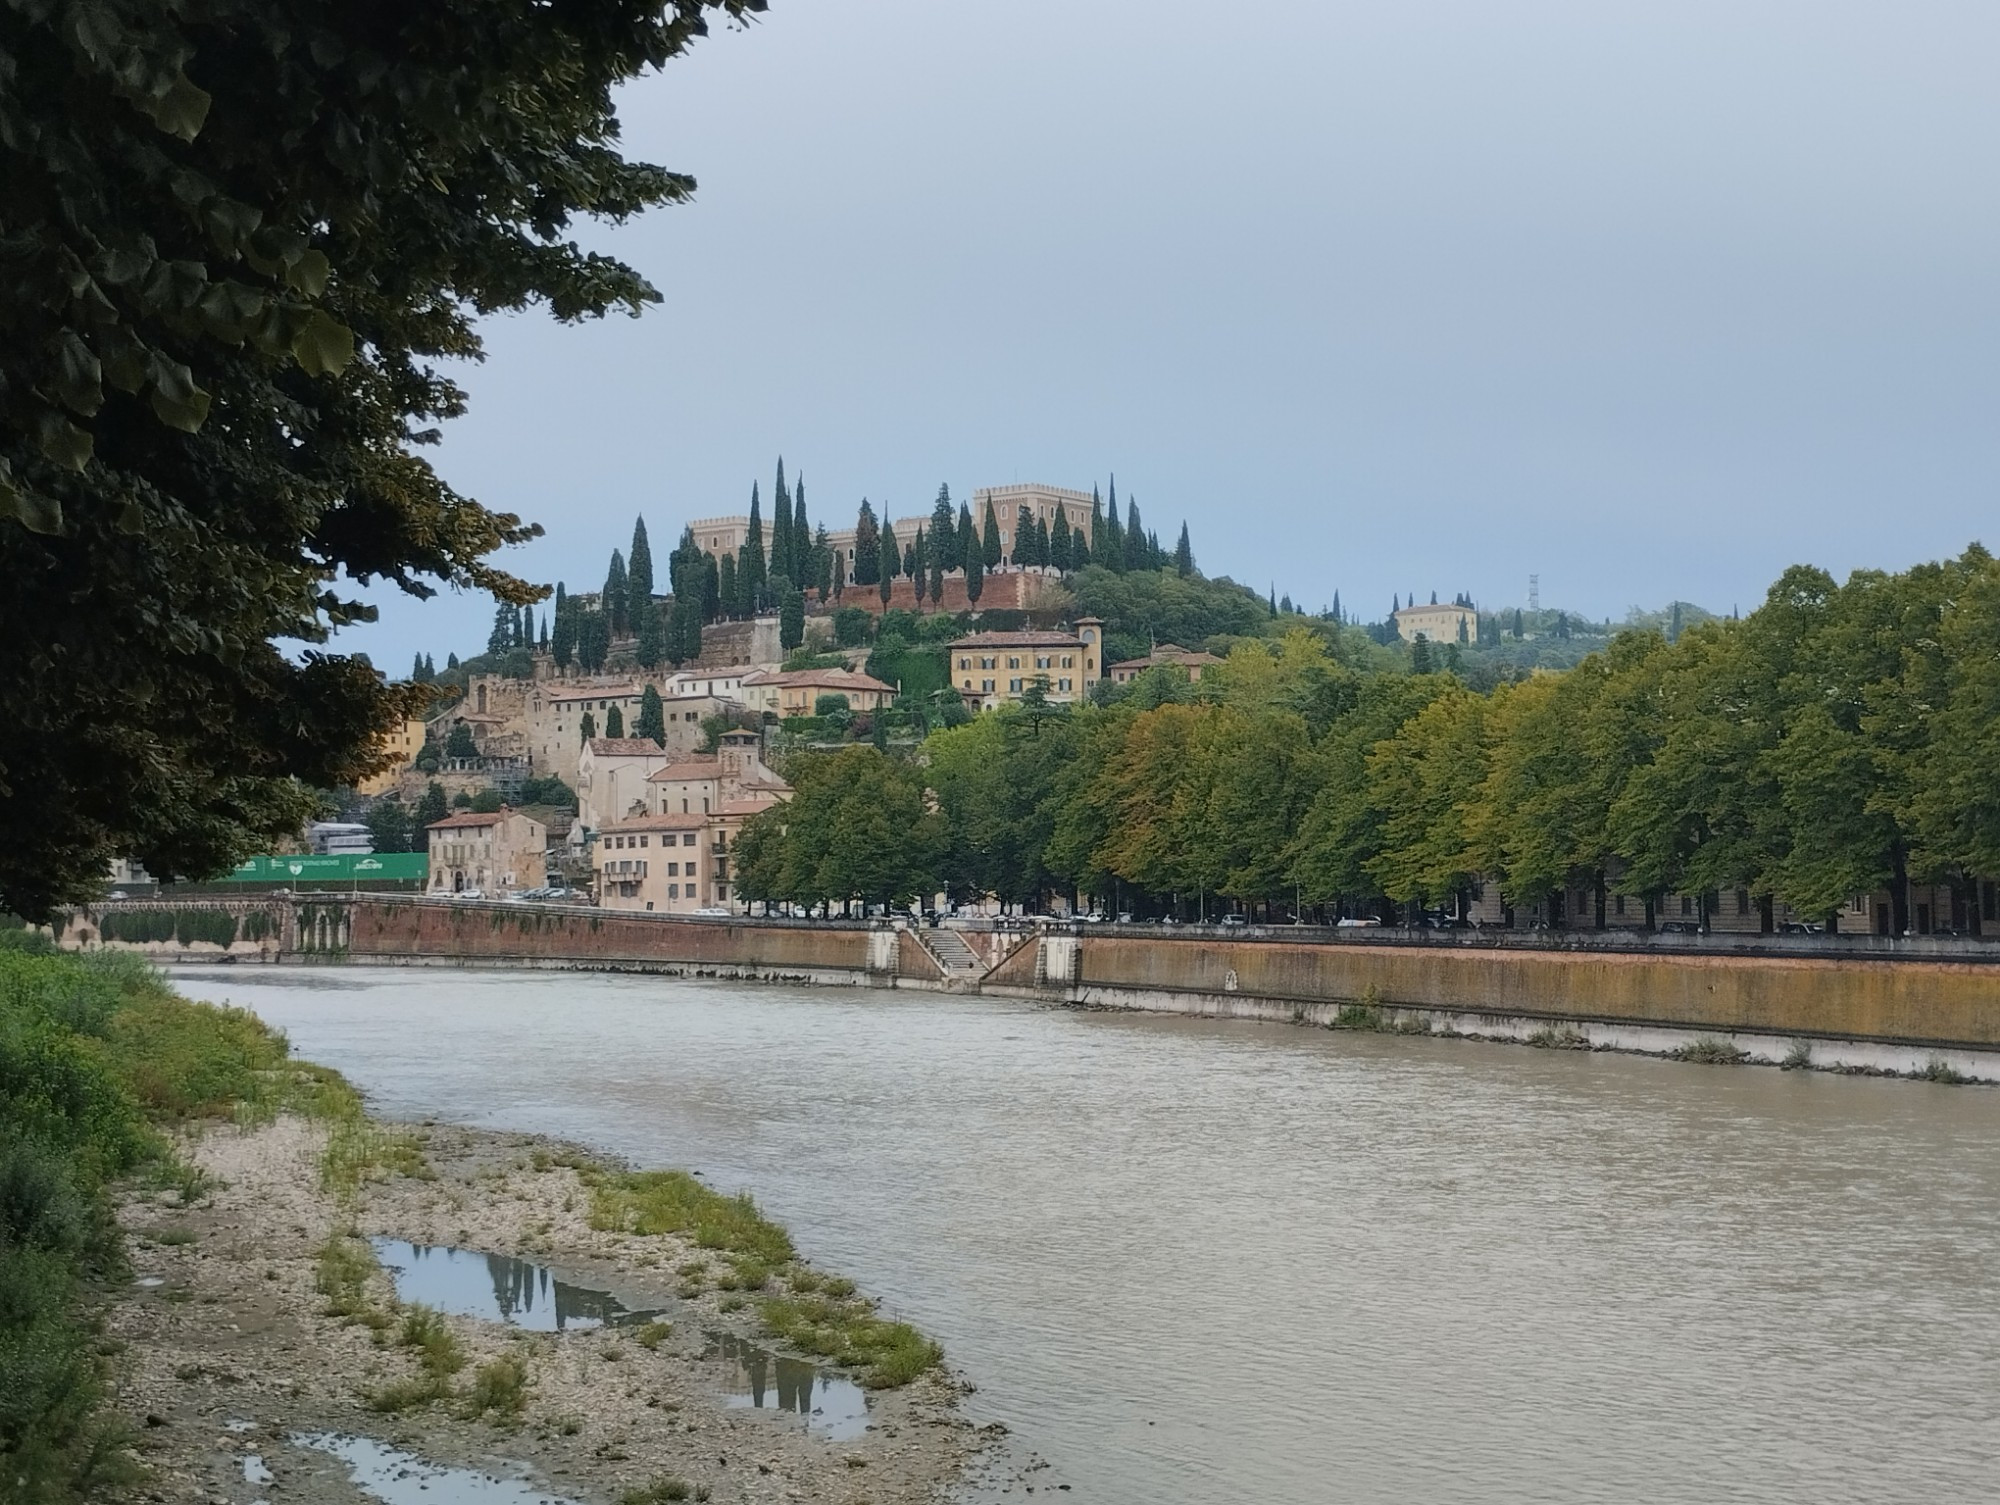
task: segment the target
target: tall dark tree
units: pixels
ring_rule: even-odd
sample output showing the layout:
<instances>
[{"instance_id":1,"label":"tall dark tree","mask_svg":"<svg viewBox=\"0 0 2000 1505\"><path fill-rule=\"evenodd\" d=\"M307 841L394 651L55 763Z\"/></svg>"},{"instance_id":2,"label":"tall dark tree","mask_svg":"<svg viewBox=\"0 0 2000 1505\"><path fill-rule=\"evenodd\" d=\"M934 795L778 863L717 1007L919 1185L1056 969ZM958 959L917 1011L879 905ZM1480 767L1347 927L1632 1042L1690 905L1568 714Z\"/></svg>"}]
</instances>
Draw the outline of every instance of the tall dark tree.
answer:
<instances>
[{"instance_id":1,"label":"tall dark tree","mask_svg":"<svg viewBox=\"0 0 2000 1505\"><path fill-rule=\"evenodd\" d=\"M636 518L626 569L628 592L632 602L651 598L655 588L655 576L649 541L643 516Z\"/></svg>"},{"instance_id":2,"label":"tall dark tree","mask_svg":"<svg viewBox=\"0 0 2000 1505\"><path fill-rule=\"evenodd\" d=\"M929 585L930 562L927 535L921 523L917 529L911 548L909 569L916 605L920 611Z\"/></svg>"},{"instance_id":3,"label":"tall dark tree","mask_svg":"<svg viewBox=\"0 0 2000 1505\"><path fill-rule=\"evenodd\" d=\"M961 530L963 541L963 554L961 563L965 573L968 602L975 606L983 592L984 554L983 545L978 532L971 526L969 517Z\"/></svg>"},{"instance_id":4,"label":"tall dark tree","mask_svg":"<svg viewBox=\"0 0 2000 1505\"><path fill-rule=\"evenodd\" d=\"M607 711L604 736L611 739L619 739L624 737L624 722L622 708L614 702Z\"/></svg>"},{"instance_id":5,"label":"tall dark tree","mask_svg":"<svg viewBox=\"0 0 2000 1505\"><path fill-rule=\"evenodd\" d=\"M880 576L883 582L891 581L902 569L902 550L886 512L886 505L884 515L881 521L878 554L880 561Z\"/></svg>"},{"instance_id":6,"label":"tall dark tree","mask_svg":"<svg viewBox=\"0 0 2000 1505\"><path fill-rule=\"evenodd\" d=\"M1036 564L1033 515L1028 504L1022 502L1017 508L1012 535L1011 563L1022 566Z\"/></svg>"},{"instance_id":7,"label":"tall dark tree","mask_svg":"<svg viewBox=\"0 0 2000 1505\"><path fill-rule=\"evenodd\" d=\"M1174 567L1177 575L1184 579L1193 575L1194 568L1188 524L1184 520L1174 553Z\"/></svg>"},{"instance_id":8,"label":"tall dark tree","mask_svg":"<svg viewBox=\"0 0 2000 1505\"><path fill-rule=\"evenodd\" d=\"M983 567L988 570L998 567L1003 556L1001 536L997 518L990 496L984 508L984 517L980 548L980 559Z\"/></svg>"},{"instance_id":9,"label":"tall dark tree","mask_svg":"<svg viewBox=\"0 0 2000 1505\"><path fill-rule=\"evenodd\" d=\"M423 683L426 679L424 656L419 653L415 655L413 668L410 678L412 683Z\"/></svg>"},{"instance_id":10,"label":"tall dark tree","mask_svg":"<svg viewBox=\"0 0 2000 1505\"><path fill-rule=\"evenodd\" d=\"M657 687L647 683L642 693L640 709L633 730L633 736L650 740L663 747L666 739L666 727L663 702Z\"/></svg>"},{"instance_id":11,"label":"tall dark tree","mask_svg":"<svg viewBox=\"0 0 2000 1505\"><path fill-rule=\"evenodd\" d=\"M723 606L723 615L733 616L737 614L739 594L737 580L738 568L736 556L732 554L725 554L721 561L719 573L719 592Z\"/></svg>"},{"instance_id":12,"label":"tall dark tree","mask_svg":"<svg viewBox=\"0 0 2000 1505\"><path fill-rule=\"evenodd\" d=\"M1110 482L1107 511L1101 532L1094 532L1092 538L1092 553L1095 560L1115 572L1124 572L1126 555L1124 531L1120 523L1114 475Z\"/></svg>"},{"instance_id":13,"label":"tall dark tree","mask_svg":"<svg viewBox=\"0 0 2000 1505\"><path fill-rule=\"evenodd\" d=\"M512 645L512 636L515 620L513 607L503 602L496 606L494 619L486 645L486 654L490 657L497 657L505 654Z\"/></svg>"},{"instance_id":14,"label":"tall dark tree","mask_svg":"<svg viewBox=\"0 0 2000 1505\"><path fill-rule=\"evenodd\" d=\"M635 659L642 668L650 670L658 667L666 655L666 625L662 619L662 614L649 597L643 599L636 630Z\"/></svg>"},{"instance_id":15,"label":"tall dark tree","mask_svg":"<svg viewBox=\"0 0 2000 1505\"><path fill-rule=\"evenodd\" d=\"M1331 620L1337 625L1344 625L1344 620L1339 592L1335 590L1330 611ZM1183 535L1185 538L1186 528L1184 523Z\"/></svg>"},{"instance_id":16,"label":"tall dark tree","mask_svg":"<svg viewBox=\"0 0 2000 1505\"><path fill-rule=\"evenodd\" d=\"M739 564L739 591L747 604L744 615L754 615L762 606L767 577L767 567L758 491L754 482L746 539Z\"/></svg>"},{"instance_id":17,"label":"tall dark tree","mask_svg":"<svg viewBox=\"0 0 2000 1505\"><path fill-rule=\"evenodd\" d=\"M428 784L425 792L413 807L411 813L413 830L417 834L420 849L428 845L421 835L429 826L448 817L450 808L447 792L440 782L432 780Z\"/></svg>"},{"instance_id":18,"label":"tall dark tree","mask_svg":"<svg viewBox=\"0 0 2000 1505\"><path fill-rule=\"evenodd\" d=\"M823 605L829 598L833 588L833 572L832 549L826 529L821 525L816 528L812 545L813 581L820 601Z\"/></svg>"},{"instance_id":19,"label":"tall dark tree","mask_svg":"<svg viewBox=\"0 0 2000 1505\"><path fill-rule=\"evenodd\" d=\"M550 641L551 656L559 672L567 672L576 648L576 626L573 607L566 597L563 583L557 582L554 615L555 619Z\"/></svg>"},{"instance_id":20,"label":"tall dark tree","mask_svg":"<svg viewBox=\"0 0 2000 1505\"><path fill-rule=\"evenodd\" d=\"M627 636L629 629L629 617L627 607L627 573L622 551L613 549L605 583L601 593L599 610L606 619L608 630L613 639Z\"/></svg>"},{"instance_id":21,"label":"tall dark tree","mask_svg":"<svg viewBox=\"0 0 2000 1505\"><path fill-rule=\"evenodd\" d=\"M852 570L853 584L864 586L876 585L880 575L880 537L878 525L871 504L864 498L861 502L857 518Z\"/></svg>"},{"instance_id":22,"label":"tall dark tree","mask_svg":"<svg viewBox=\"0 0 2000 1505\"><path fill-rule=\"evenodd\" d=\"M1049 527L1044 519L1037 517L1034 521L1035 549L1034 563L1040 566L1048 566L1051 561L1051 541Z\"/></svg>"},{"instance_id":23,"label":"tall dark tree","mask_svg":"<svg viewBox=\"0 0 2000 1505\"><path fill-rule=\"evenodd\" d=\"M788 653L802 646L804 639L805 607L803 591L794 586L788 586L780 604L780 645L782 650Z\"/></svg>"},{"instance_id":24,"label":"tall dark tree","mask_svg":"<svg viewBox=\"0 0 2000 1505\"><path fill-rule=\"evenodd\" d=\"M1064 507L1058 506L1053 524L1050 529L1048 565L1066 573L1072 568L1073 546L1071 532Z\"/></svg>"},{"instance_id":25,"label":"tall dark tree","mask_svg":"<svg viewBox=\"0 0 2000 1505\"><path fill-rule=\"evenodd\" d=\"M324 788L349 786L377 769L382 734L422 706L422 694L323 646L334 630L374 616L358 589L382 581L421 597L446 584L523 605L542 591L491 567L490 555L539 531L452 491L420 450L466 401L442 366L477 357L485 318L543 301L565 322L659 301L637 272L585 247L581 216L619 219L690 195L689 178L620 157L613 104L622 83L670 60L703 32L708 9L740 16L755 0L629 8L543 6L496 14L448 0L440 7L10 6L0 27L0 224L6 247L0 337L0 639L9 651L0 707L0 908L40 918L53 903L93 897L113 856L132 856L158 877L211 874L297 830Z\"/></svg>"},{"instance_id":26,"label":"tall dark tree","mask_svg":"<svg viewBox=\"0 0 2000 1505\"><path fill-rule=\"evenodd\" d=\"M795 479L793 498L793 541L791 551L791 562L796 572L793 578L801 588L810 588L817 583L816 557L814 553L814 532L807 518L804 480L802 474Z\"/></svg>"},{"instance_id":27,"label":"tall dark tree","mask_svg":"<svg viewBox=\"0 0 2000 1505\"><path fill-rule=\"evenodd\" d=\"M1132 498L1128 500L1125 523L1125 568L1128 572L1147 569L1150 563L1147 537L1143 527L1136 498Z\"/></svg>"},{"instance_id":28,"label":"tall dark tree","mask_svg":"<svg viewBox=\"0 0 2000 1505\"><path fill-rule=\"evenodd\" d=\"M934 566L941 561L944 568L949 569L962 552L962 546L956 535L954 515L948 484L941 484L933 507L929 532L930 551ZM935 600L937 593L934 589L932 595Z\"/></svg>"},{"instance_id":29,"label":"tall dark tree","mask_svg":"<svg viewBox=\"0 0 2000 1505\"><path fill-rule=\"evenodd\" d=\"M769 574L773 580L795 581L796 573L792 560L793 533L790 495L786 485L782 456L777 460L769 564Z\"/></svg>"},{"instance_id":30,"label":"tall dark tree","mask_svg":"<svg viewBox=\"0 0 2000 1505\"><path fill-rule=\"evenodd\" d=\"M582 717L579 728L580 745L586 745L597 737L596 723L594 714L590 712L585 712Z\"/></svg>"}]
</instances>

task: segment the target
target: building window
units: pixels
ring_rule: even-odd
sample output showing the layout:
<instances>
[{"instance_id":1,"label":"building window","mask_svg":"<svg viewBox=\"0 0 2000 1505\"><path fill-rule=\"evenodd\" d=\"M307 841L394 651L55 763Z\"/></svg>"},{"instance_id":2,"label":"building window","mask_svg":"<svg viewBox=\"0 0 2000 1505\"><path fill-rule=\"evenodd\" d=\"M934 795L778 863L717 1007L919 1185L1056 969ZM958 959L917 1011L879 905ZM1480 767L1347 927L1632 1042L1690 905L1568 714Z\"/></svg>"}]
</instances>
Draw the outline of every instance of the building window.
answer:
<instances>
[{"instance_id":1,"label":"building window","mask_svg":"<svg viewBox=\"0 0 2000 1505\"><path fill-rule=\"evenodd\" d=\"M1062 692L1070 692L1072 688L1072 682L1070 678L1064 677L1059 680L1059 690Z\"/></svg>"},{"instance_id":2,"label":"building window","mask_svg":"<svg viewBox=\"0 0 2000 1505\"><path fill-rule=\"evenodd\" d=\"M971 668L970 658L966 656L961 656L959 660L959 667L963 670Z\"/></svg>"},{"instance_id":3,"label":"building window","mask_svg":"<svg viewBox=\"0 0 2000 1505\"><path fill-rule=\"evenodd\" d=\"M639 839L639 846L645 849L649 844L649 837L645 835L641 835Z\"/></svg>"},{"instance_id":4,"label":"building window","mask_svg":"<svg viewBox=\"0 0 2000 1505\"><path fill-rule=\"evenodd\" d=\"M1022 680L1018 677L1009 680L1009 693L1018 695L1022 689Z\"/></svg>"},{"instance_id":5,"label":"building window","mask_svg":"<svg viewBox=\"0 0 2000 1505\"><path fill-rule=\"evenodd\" d=\"M1009 656L1007 665L1009 669L1017 669L1021 667L1021 659L1017 656Z\"/></svg>"},{"instance_id":6,"label":"building window","mask_svg":"<svg viewBox=\"0 0 2000 1505\"><path fill-rule=\"evenodd\" d=\"M986 679L982 681L982 693L992 693L995 682L991 679Z\"/></svg>"},{"instance_id":7,"label":"building window","mask_svg":"<svg viewBox=\"0 0 2000 1505\"><path fill-rule=\"evenodd\" d=\"M682 840L683 846L695 846L697 843L696 833L689 832L684 834Z\"/></svg>"},{"instance_id":8,"label":"building window","mask_svg":"<svg viewBox=\"0 0 2000 1505\"><path fill-rule=\"evenodd\" d=\"M1072 655L1065 654L1061 656L1061 667L1066 669L1074 667Z\"/></svg>"},{"instance_id":9,"label":"building window","mask_svg":"<svg viewBox=\"0 0 2000 1505\"><path fill-rule=\"evenodd\" d=\"M669 862L667 866L669 876L678 876L680 869L678 862Z\"/></svg>"},{"instance_id":10,"label":"building window","mask_svg":"<svg viewBox=\"0 0 2000 1505\"><path fill-rule=\"evenodd\" d=\"M668 895L670 899L677 899L680 897L679 888L679 884L675 883L669 885L669 890Z\"/></svg>"}]
</instances>

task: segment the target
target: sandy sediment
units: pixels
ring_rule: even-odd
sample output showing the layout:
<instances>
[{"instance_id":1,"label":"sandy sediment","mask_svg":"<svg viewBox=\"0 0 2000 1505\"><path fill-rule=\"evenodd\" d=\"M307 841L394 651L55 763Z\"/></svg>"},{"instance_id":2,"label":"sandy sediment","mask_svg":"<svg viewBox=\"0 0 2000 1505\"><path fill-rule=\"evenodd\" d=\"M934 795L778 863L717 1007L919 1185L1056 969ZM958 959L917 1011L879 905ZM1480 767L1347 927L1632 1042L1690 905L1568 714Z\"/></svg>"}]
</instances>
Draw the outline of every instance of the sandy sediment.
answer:
<instances>
[{"instance_id":1,"label":"sandy sediment","mask_svg":"<svg viewBox=\"0 0 2000 1505\"><path fill-rule=\"evenodd\" d=\"M708 1256L676 1236L632 1236L588 1227L589 1192L555 1147L533 1137L411 1125L425 1173L370 1181L346 1204L323 1188L319 1168L326 1127L287 1114L264 1126L211 1128L189 1144L187 1153L214 1181L207 1197L183 1209L172 1194L134 1189L121 1205L136 1281L106 1314L107 1337L117 1350L118 1398L150 1476L141 1495L154 1500L317 1505L368 1500L333 1456L288 1441L295 1433L333 1431L381 1440L433 1462L524 1476L550 1496L603 1505L666 1480L684 1481L689 1499L889 1505L945 1498L986 1440L960 1412L961 1383L940 1367L902 1388L868 1392L869 1428L856 1439L832 1441L789 1413L727 1406L736 1366L712 1354L711 1334L728 1331L783 1353L758 1327L753 1304L713 1288L684 1299L682 1268ZM624 1326L537 1334L478 1318L445 1317L468 1361L453 1382L463 1392L482 1364L511 1353L526 1363L527 1399L518 1420L468 1419L464 1403L449 1398L383 1413L368 1398L419 1374L418 1358L388 1331L330 1315L316 1284L321 1247L344 1229L528 1258L662 1316L672 1330L643 1343ZM393 1310L391 1280L377 1269L366 1285L371 1304Z\"/></svg>"}]
</instances>

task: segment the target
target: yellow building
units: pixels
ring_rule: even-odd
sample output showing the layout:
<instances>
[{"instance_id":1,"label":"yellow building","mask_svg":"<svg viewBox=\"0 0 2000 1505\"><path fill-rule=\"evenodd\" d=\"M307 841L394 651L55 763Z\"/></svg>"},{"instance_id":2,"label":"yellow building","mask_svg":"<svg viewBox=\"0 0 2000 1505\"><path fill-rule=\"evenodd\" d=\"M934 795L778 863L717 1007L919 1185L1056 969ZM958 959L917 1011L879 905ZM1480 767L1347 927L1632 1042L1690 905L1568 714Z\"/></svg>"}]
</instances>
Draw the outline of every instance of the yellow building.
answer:
<instances>
[{"instance_id":1,"label":"yellow building","mask_svg":"<svg viewBox=\"0 0 2000 1505\"><path fill-rule=\"evenodd\" d=\"M782 718L815 715L818 697L825 695L843 695L851 710L873 710L892 703L897 689L862 672L839 668L792 671L759 671L743 676L738 692L743 702L750 710L771 712Z\"/></svg>"},{"instance_id":2,"label":"yellow building","mask_svg":"<svg viewBox=\"0 0 2000 1505\"><path fill-rule=\"evenodd\" d=\"M1477 642L1478 620L1476 607L1431 604L1427 606L1410 605L1393 614L1399 637L1406 642L1413 642L1420 636L1432 643L1447 643L1461 641L1461 628L1467 643Z\"/></svg>"},{"instance_id":3,"label":"yellow building","mask_svg":"<svg viewBox=\"0 0 2000 1505\"><path fill-rule=\"evenodd\" d=\"M357 784L355 792L366 797L380 795L394 788L403 774L413 765L424 745L427 724L422 718L406 718L398 730L390 733L383 739L381 750L394 758L394 763L382 772L371 776Z\"/></svg>"},{"instance_id":4,"label":"yellow building","mask_svg":"<svg viewBox=\"0 0 2000 1505\"><path fill-rule=\"evenodd\" d=\"M1081 617L1072 632L1035 630L977 633L953 641L949 648L951 682L968 705L982 710L1018 701L1031 685L1042 683L1049 701L1066 704L1081 701L1102 677L1102 620Z\"/></svg>"},{"instance_id":5,"label":"yellow building","mask_svg":"<svg viewBox=\"0 0 2000 1505\"><path fill-rule=\"evenodd\" d=\"M1172 644L1163 644L1156 647L1146 657L1118 662L1110 666L1110 677L1116 684L1127 684L1150 669L1164 665L1180 668L1190 682L1199 682L1205 670L1221 663L1221 659L1204 651L1184 649Z\"/></svg>"}]
</instances>

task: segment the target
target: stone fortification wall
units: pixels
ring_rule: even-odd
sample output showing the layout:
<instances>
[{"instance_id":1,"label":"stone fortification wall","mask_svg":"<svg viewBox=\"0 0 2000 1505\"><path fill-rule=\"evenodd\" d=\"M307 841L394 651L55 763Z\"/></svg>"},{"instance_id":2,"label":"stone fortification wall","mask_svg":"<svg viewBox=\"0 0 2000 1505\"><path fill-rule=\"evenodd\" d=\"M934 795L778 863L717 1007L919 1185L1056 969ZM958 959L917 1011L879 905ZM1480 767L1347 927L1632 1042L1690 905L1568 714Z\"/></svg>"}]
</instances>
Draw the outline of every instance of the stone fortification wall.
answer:
<instances>
[{"instance_id":1,"label":"stone fortification wall","mask_svg":"<svg viewBox=\"0 0 2000 1505\"><path fill-rule=\"evenodd\" d=\"M1056 967L1042 987L1077 1002L1132 1002L1146 995L1211 998L1226 1013L1229 999L1265 999L1313 1006L1362 1000L1388 1007L1449 1010L1561 1022L1589 1020L1690 1030L2000 1048L2000 966L1965 961L1613 952L1298 943L1086 934L1076 940L1081 952L1074 983L1065 986Z\"/></svg>"},{"instance_id":2,"label":"stone fortification wall","mask_svg":"<svg viewBox=\"0 0 2000 1505\"><path fill-rule=\"evenodd\" d=\"M765 977L893 975L893 961L871 953L869 927L822 924L781 925L604 912L590 909L508 904L362 900L354 902L344 953L354 961L518 962L589 967L623 965Z\"/></svg>"}]
</instances>

